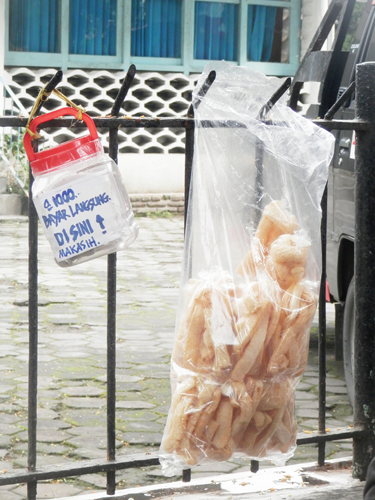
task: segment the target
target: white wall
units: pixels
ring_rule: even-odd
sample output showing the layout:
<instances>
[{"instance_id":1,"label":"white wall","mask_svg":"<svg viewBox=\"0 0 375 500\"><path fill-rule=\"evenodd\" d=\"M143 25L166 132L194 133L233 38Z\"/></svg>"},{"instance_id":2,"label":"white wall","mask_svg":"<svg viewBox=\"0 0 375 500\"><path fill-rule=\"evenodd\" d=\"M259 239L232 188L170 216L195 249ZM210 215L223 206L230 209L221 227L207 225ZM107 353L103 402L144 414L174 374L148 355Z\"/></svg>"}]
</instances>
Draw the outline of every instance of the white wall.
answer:
<instances>
[{"instance_id":1,"label":"white wall","mask_svg":"<svg viewBox=\"0 0 375 500\"><path fill-rule=\"evenodd\" d=\"M120 170L124 183L129 194L147 193L151 194L168 193L184 193L184 176L185 156L182 154L119 154L118 158L118 162Z\"/></svg>"},{"instance_id":2,"label":"white wall","mask_svg":"<svg viewBox=\"0 0 375 500\"><path fill-rule=\"evenodd\" d=\"M0 75L4 80L4 63L5 43L5 0L0 0ZM2 86L0 83L0 116L3 115L3 99Z\"/></svg>"},{"instance_id":3,"label":"white wall","mask_svg":"<svg viewBox=\"0 0 375 500\"><path fill-rule=\"evenodd\" d=\"M302 60L309 46L314 35L322 20L331 0L302 0L302 8L301 13L302 17L301 30L301 60ZM302 114L305 114L310 104L318 102L318 98L320 87L320 83L316 82L308 82L304 84L302 93L304 93L304 105L302 105ZM333 30L331 30L326 42L323 46L323 50L328 50L332 45L334 38Z\"/></svg>"},{"instance_id":4,"label":"white wall","mask_svg":"<svg viewBox=\"0 0 375 500\"><path fill-rule=\"evenodd\" d=\"M4 64L5 44L5 0L0 0L0 76L4 77Z\"/></svg>"},{"instance_id":5,"label":"white wall","mask_svg":"<svg viewBox=\"0 0 375 500\"><path fill-rule=\"evenodd\" d=\"M301 32L301 61L309 45L328 7L330 0L302 0L302 9L301 13L302 17ZM331 33L328 38L328 48L333 41L333 36ZM328 49L325 45L323 49Z\"/></svg>"}]
</instances>

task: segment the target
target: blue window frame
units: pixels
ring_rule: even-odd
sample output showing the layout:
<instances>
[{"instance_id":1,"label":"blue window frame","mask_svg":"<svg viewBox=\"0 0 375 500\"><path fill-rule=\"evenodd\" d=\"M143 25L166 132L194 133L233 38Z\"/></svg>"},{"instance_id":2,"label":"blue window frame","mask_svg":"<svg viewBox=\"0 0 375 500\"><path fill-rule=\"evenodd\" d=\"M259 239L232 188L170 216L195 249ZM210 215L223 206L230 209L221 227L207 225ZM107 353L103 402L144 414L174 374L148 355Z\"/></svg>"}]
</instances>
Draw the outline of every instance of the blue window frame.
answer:
<instances>
[{"instance_id":1,"label":"blue window frame","mask_svg":"<svg viewBox=\"0 0 375 500\"><path fill-rule=\"evenodd\" d=\"M158 71L201 72L208 60L227 60L256 69L270 75L293 75L299 64L299 37L301 10L301 0L6 0L5 65L10 66L24 66L126 70L132 62L139 70Z\"/></svg>"}]
</instances>

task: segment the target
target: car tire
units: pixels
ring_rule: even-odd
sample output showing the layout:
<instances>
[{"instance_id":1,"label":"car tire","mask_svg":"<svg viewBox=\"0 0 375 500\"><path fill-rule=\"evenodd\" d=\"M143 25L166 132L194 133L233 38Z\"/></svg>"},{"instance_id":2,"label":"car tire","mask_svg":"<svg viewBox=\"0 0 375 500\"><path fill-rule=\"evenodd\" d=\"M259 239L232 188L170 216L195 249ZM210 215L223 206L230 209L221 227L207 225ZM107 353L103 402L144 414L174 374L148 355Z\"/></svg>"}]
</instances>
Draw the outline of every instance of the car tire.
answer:
<instances>
[{"instance_id":1,"label":"car tire","mask_svg":"<svg viewBox=\"0 0 375 500\"><path fill-rule=\"evenodd\" d=\"M343 348L344 368L347 390L350 403L353 408L354 400L354 348L355 344L354 317L354 295L355 281L353 277L348 288L344 310L343 333Z\"/></svg>"}]
</instances>

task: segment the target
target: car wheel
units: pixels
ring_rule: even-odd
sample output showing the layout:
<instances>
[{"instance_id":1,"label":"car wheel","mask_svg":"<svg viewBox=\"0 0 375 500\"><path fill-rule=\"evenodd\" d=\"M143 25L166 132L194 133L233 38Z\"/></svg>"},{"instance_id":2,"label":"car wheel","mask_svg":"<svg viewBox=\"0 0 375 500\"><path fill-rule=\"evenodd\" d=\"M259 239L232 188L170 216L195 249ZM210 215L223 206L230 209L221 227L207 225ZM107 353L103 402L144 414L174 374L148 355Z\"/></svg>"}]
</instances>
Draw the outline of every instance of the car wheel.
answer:
<instances>
[{"instance_id":1,"label":"car wheel","mask_svg":"<svg viewBox=\"0 0 375 500\"><path fill-rule=\"evenodd\" d=\"M349 400L353 408L354 400L354 355L355 341L354 322L354 276L350 283L347 294L345 304L344 313L343 336L343 346L344 368L347 389Z\"/></svg>"}]
</instances>

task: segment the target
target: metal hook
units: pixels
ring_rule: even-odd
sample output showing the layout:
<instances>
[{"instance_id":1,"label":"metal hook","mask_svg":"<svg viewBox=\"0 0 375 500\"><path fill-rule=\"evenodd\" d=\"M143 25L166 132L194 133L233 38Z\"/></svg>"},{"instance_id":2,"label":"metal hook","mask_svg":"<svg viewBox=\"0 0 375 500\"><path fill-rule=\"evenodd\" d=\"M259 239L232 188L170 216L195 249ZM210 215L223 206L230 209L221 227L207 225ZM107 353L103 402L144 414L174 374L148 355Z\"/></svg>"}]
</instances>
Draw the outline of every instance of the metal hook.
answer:
<instances>
[{"instance_id":1,"label":"metal hook","mask_svg":"<svg viewBox=\"0 0 375 500\"><path fill-rule=\"evenodd\" d=\"M324 116L325 121L326 120L332 120L332 119L334 115L349 98L353 93L355 90L355 81L353 81L345 91L337 100Z\"/></svg>"},{"instance_id":2,"label":"metal hook","mask_svg":"<svg viewBox=\"0 0 375 500\"><path fill-rule=\"evenodd\" d=\"M206 95L213 82L215 81L216 77L216 71L212 70L209 74L202 86L198 92L197 97L201 97L202 98ZM191 103L188 109L187 115L190 119L194 117L194 110L193 103ZM198 99L195 104L195 108L198 108L200 104L202 99Z\"/></svg>"},{"instance_id":3,"label":"metal hook","mask_svg":"<svg viewBox=\"0 0 375 500\"><path fill-rule=\"evenodd\" d=\"M56 73L50 80L46 85L44 90L46 94L50 94L57 86L62 80L63 76L63 72L59 69ZM37 116L41 109L43 105L46 101L48 98L42 100L40 104L36 110L34 116Z\"/></svg>"},{"instance_id":4,"label":"metal hook","mask_svg":"<svg viewBox=\"0 0 375 500\"><path fill-rule=\"evenodd\" d=\"M117 117L119 113L121 107L126 97L128 91L130 87L132 81L136 73L136 68L133 63L129 68L121 87L117 95L110 113L112 117Z\"/></svg>"},{"instance_id":5,"label":"metal hook","mask_svg":"<svg viewBox=\"0 0 375 500\"><path fill-rule=\"evenodd\" d=\"M269 112L276 103L284 94L290 87L292 81L290 77L288 77L283 83L276 91L267 102L260 110L257 116L257 120L264 121L268 112Z\"/></svg>"}]
</instances>

